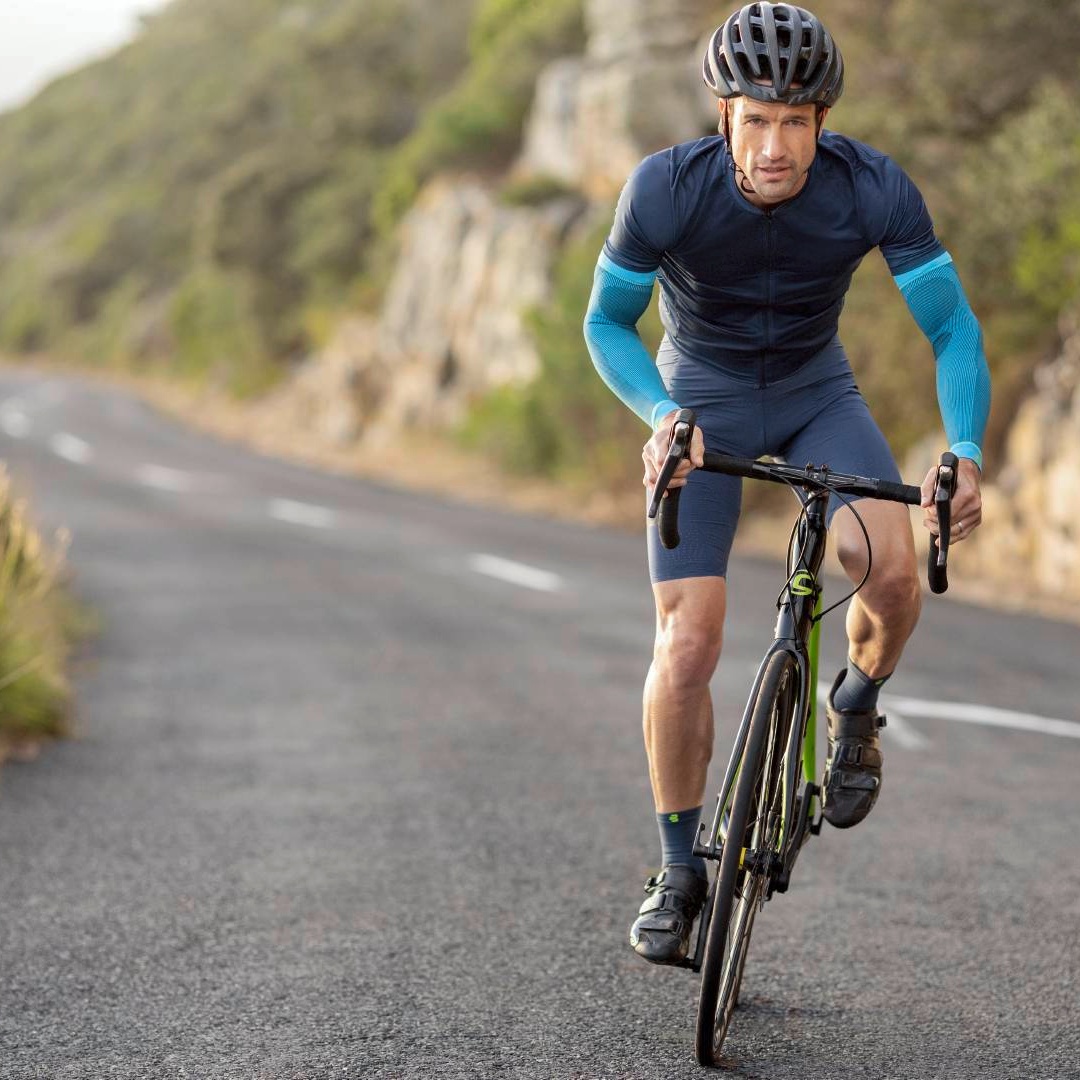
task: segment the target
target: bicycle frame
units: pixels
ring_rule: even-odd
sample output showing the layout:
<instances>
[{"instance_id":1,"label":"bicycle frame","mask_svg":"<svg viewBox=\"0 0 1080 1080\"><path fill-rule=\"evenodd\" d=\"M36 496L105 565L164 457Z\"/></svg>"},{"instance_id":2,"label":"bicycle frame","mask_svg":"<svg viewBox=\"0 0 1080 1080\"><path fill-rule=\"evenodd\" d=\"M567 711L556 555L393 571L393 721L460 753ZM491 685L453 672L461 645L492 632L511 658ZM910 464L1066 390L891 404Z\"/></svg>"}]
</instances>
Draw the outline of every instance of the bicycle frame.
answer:
<instances>
[{"instance_id":1,"label":"bicycle frame","mask_svg":"<svg viewBox=\"0 0 1080 1080\"><path fill-rule=\"evenodd\" d=\"M759 667L725 772L712 824L706 839L702 835L707 827L702 823L694 850L695 855L719 861L724 841L722 833L724 815L730 803L748 734L754 704L769 660L779 650L792 654L800 676L795 714L802 721L792 725L786 750L776 889L784 892L817 792L813 786L816 768L816 695L818 648L821 624L814 617L819 613L822 590L817 580L827 544L825 513L829 493L818 491L805 495L798 493L807 513L800 522L787 582L779 601L775 637ZM807 785L803 802L795 813L800 767Z\"/></svg>"}]
</instances>

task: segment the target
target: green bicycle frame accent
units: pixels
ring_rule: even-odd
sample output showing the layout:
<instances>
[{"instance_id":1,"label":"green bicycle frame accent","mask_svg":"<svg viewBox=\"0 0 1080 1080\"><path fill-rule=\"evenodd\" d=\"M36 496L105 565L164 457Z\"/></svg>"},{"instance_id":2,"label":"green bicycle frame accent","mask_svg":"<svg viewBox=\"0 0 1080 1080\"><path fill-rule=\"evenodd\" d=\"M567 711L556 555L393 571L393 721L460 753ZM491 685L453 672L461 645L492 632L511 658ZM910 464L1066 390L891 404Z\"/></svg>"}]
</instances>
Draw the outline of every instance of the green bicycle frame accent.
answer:
<instances>
[{"instance_id":1,"label":"green bicycle frame accent","mask_svg":"<svg viewBox=\"0 0 1080 1080\"><path fill-rule=\"evenodd\" d=\"M816 731L818 668L821 625L819 618L822 608L822 595L819 589L814 612L815 619L808 641L808 653L810 668L809 713L803 745L803 767L804 777L808 783L816 782Z\"/></svg>"}]
</instances>

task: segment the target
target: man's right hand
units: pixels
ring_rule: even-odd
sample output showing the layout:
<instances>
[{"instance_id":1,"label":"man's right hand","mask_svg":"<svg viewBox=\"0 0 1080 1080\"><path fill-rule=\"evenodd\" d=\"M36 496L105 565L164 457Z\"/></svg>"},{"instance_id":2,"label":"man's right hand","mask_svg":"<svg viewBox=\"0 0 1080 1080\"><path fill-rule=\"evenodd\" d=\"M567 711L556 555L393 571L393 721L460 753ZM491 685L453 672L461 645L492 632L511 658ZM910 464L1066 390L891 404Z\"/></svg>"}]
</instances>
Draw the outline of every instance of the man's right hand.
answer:
<instances>
[{"instance_id":1,"label":"man's right hand","mask_svg":"<svg viewBox=\"0 0 1080 1080\"><path fill-rule=\"evenodd\" d=\"M643 483L650 495L665 461L670 443L672 430L678 411L674 409L662 419L653 435L644 446L642 456L645 468ZM704 441L700 427L695 426L692 435L689 457L681 461L668 485L668 490L686 485L688 477L693 468L702 466L704 462Z\"/></svg>"}]
</instances>

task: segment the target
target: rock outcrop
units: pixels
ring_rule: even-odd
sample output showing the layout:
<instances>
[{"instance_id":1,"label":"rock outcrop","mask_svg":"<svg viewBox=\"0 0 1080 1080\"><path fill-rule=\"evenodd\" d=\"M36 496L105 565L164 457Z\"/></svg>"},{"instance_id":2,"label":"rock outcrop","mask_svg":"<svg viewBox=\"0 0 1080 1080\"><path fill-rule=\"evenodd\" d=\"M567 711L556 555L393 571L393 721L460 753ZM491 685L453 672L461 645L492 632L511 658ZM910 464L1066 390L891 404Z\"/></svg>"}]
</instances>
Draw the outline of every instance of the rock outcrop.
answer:
<instances>
[{"instance_id":1,"label":"rock outcrop","mask_svg":"<svg viewBox=\"0 0 1080 1080\"><path fill-rule=\"evenodd\" d=\"M1080 309L1075 309L1061 320L1062 346L1058 357L1035 372L1035 390L1019 409L1008 436L1004 464L995 481L984 491L984 523L965 552L965 574L971 565L987 577L1026 583L1059 598L1080 598L1080 520L1076 517L1080 501Z\"/></svg>"},{"instance_id":2,"label":"rock outcrop","mask_svg":"<svg viewBox=\"0 0 1080 1080\"><path fill-rule=\"evenodd\" d=\"M538 371L538 353L525 324L526 312L549 298L553 263L575 224L593 221L600 207L605 214L627 175L647 152L712 130L716 102L702 85L698 69L703 33L713 17L714 5L700 0L587 0L587 54L556 61L540 77L515 177L553 179L580 195L555 197L535 207L502 205L495 185L477 178L439 178L427 187L403 223L399 259L379 318L373 347L356 354L350 364L339 355L327 359L353 419L313 405L325 430L383 433L411 427L448 428L462 420L470 402L496 387L529 381ZM363 382L365 393L346 392L350 380Z\"/></svg>"},{"instance_id":3,"label":"rock outcrop","mask_svg":"<svg viewBox=\"0 0 1080 1080\"><path fill-rule=\"evenodd\" d=\"M595 197L607 198L618 192L630 171L647 153L715 130L716 100L701 83L700 64L705 32L716 20L716 5L702 0L586 0L588 42L585 57L556 62L545 71L539 81L518 170L528 173L548 175L578 186Z\"/></svg>"},{"instance_id":4,"label":"rock outcrop","mask_svg":"<svg viewBox=\"0 0 1080 1080\"><path fill-rule=\"evenodd\" d=\"M379 319L375 382L387 388L378 409L378 428L449 427L461 419L469 402L498 386L527 383L538 371L538 353L524 323L527 311L549 298L553 263L568 231L586 208L581 198L560 198L535 208L502 206L494 192L476 181L437 181L428 187L403 224L399 260Z\"/></svg>"}]
</instances>

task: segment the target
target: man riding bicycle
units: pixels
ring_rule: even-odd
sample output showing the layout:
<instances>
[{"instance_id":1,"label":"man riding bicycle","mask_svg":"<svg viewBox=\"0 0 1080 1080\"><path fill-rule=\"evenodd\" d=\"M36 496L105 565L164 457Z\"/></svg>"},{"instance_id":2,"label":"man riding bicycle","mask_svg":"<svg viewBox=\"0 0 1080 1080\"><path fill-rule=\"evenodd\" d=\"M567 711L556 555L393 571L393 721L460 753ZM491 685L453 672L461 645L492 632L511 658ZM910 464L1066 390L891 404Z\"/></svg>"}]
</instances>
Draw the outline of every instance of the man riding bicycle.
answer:
<instances>
[{"instance_id":1,"label":"man riding bicycle","mask_svg":"<svg viewBox=\"0 0 1080 1080\"><path fill-rule=\"evenodd\" d=\"M879 246L914 318L934 347L940 409L950 447L961 460L953 511L953 539L966 539L981 522L981 447L991 388L979 326L915 185L888 156L822 126L843 90L843 61L831 35L811 12L786 3L752 3L732 14L710 39L702 67L706 83L719 99L720 133L647 156L628 179L597 266L584 330L593 363L612 390L655 431L643 449L645 487L651 491L665 458L677 409L692 408L697 417L689 459L682 462L670 486L681 487L680 546L667 551L650 524L647 548L657 616L656 647L644 691L644 734L662 848L662 871L646 883L647 897L630 931L631 946L652 963L678 963L687 955L691 927L707 892L704 861L693 854L713 739L713 710L708 686L721 652L728 558L740 510L741 479L698 470L705 451L824 464L839 471L900 481L896 463L858 388L836 331L852 274L866 253ZM881 789L878 697L918 619L921 604L909 512L897 503L868 500L859 507L874 553L872 573L847 610L848 661L831 686L826 711L829 732L822 814L834 827L853 827L869 813ZM857 584L867 570L867 545L852 513L839 513L835 495L829 507L830 530L843 569ZM654 363L635 329L659 279L664 337ZM934 531L933 469L923 485L926 526Z\"/></svg>"}]
</instances>

